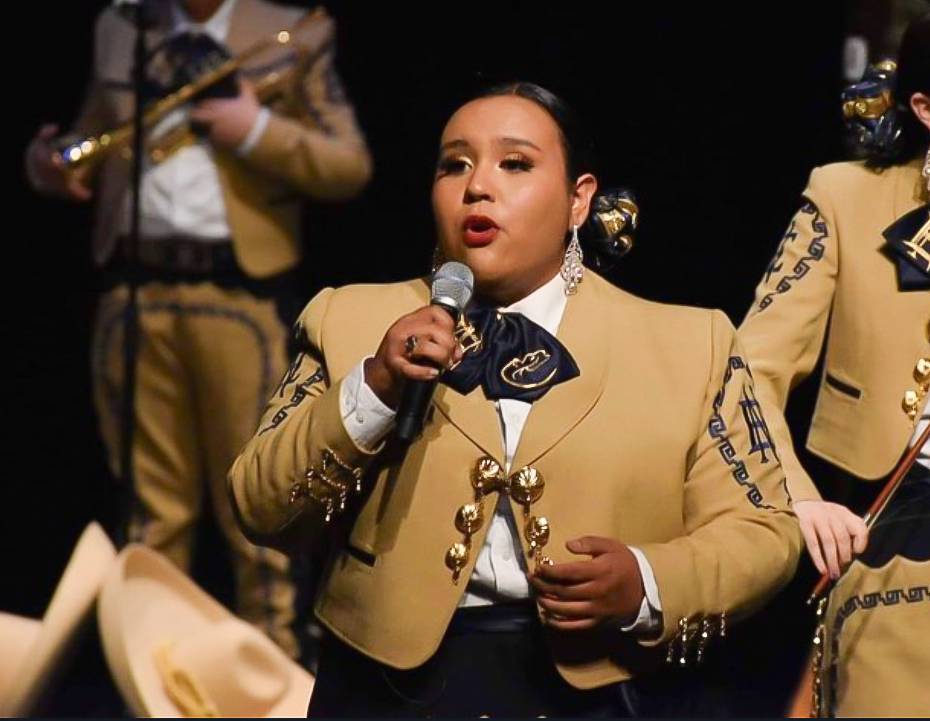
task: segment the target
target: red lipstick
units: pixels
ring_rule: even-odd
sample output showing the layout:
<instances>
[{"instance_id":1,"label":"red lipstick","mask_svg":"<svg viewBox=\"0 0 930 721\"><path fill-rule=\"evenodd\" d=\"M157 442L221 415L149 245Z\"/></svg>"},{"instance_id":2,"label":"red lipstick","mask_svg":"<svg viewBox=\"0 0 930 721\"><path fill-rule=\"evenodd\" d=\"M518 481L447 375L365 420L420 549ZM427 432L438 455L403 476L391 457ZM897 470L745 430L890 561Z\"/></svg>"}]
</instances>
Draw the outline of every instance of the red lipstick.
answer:
<instances>
[{"instance_id":1,"label":"red lipstick","mask_svg":"<svg viewBox=\"0 0 930 721\"><path fill-rule=\"evenodd\" d=\"M498 225L489 217L482 215L468 215L463 224L463 237L465 244L471 247L482 247L490 244L495 238L499 230Z\"/></svg>"}]
</instances>

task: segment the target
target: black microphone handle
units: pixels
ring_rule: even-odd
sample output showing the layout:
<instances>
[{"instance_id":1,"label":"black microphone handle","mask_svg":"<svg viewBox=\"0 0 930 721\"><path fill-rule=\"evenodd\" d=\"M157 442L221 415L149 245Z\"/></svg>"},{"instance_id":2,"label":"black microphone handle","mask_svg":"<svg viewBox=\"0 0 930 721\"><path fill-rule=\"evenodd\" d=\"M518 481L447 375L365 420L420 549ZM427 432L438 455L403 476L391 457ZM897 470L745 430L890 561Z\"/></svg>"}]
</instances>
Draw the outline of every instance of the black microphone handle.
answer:
<instances>
[{"instance_id":1,"label":"black microphone handle","mask_svg":"<svg viewBox=\"0 0 930 721\"><path fill-rule=\"evenodd\" d=\"M436 379L425 381L407 379L404 390L395 418L395 437L403 443L408 444L418 437L421 431L426 414L438 381Z\"/></svg>"},{"instance_id":2,"label":"black microphone handle","mask_svg":"<svg viewBox=\"0 0 930 721\"><path fill-rule=\"evenodd\" d=\"M426 381L407 380L405 384L397 412L395 416L395 438L402 443L409 444L420 435L429 406L439 378ZM445 303L434 300L432 304L448 312L455 322L461 313L458 309Z\"/></svg>"}]
</instances>

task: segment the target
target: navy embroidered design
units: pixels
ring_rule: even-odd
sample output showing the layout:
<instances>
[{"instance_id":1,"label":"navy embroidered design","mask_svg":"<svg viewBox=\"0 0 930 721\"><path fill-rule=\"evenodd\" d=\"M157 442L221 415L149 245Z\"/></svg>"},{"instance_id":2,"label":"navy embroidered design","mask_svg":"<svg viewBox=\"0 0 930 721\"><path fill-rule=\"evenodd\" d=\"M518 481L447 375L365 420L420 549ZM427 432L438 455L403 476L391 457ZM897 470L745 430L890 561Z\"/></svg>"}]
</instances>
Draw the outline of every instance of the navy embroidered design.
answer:
<instances>
[{"instance_id":1,"label":"navy embroidered design","mask_svg":"<svg viewBox=\"0 0 930 721\"><path fill-rule=\"evenodd\" d=\"M722 385L715 397L713 403L713 413L708 424L708 433L717 443L717 447L721 457L732 469L731 474L735 481L746 489L746 497L755 507L774 510L773 506L764 502L763 496L757 485L751 481L751 477L745 462L739 458L736 449L729 437L727 425L720 413L726 394L727 386L732 378L735 370L748 370L746 363L738 356L731 356L728 361Z\"/></svg>"},{"instance_id":2,"label":"navy embroidered design","mask_svg":"<svg viewBox=\"0 0 930 721\"><path fill-rule=\"evenodd\" d=\"M824 241L829 235L827 225L816 206L810 202L806 202L795 217L780 244L773 259L766 270L764 282L768 283L772 275L781 272L783 267L782 257L788 243L793 243L797 237L796 225L801 215L811 216L810 223L814 236L805 253L794 265L790 272L779 279L773 292L766 294L759 303L758 310L763 310L771 304L776 296L786 293L792 288L794 283L803 278L813 268L812 264L821 260L825 251Z\"/></svg>"},{"instance_id":3,"label":"navy embroidered design","mask_svg":"<svg viewBox=\"0 0 930 721\"><path fill-rule=\"evenodd\" d=\"M309 390L314 384L325 381L325 373L322 366L318 366L316 370L306 379L296 385L288 403L277 410L268 425L259 431L259 436L278 427L286 420L291 410L300 405L309 396ZM284 388L290 383L296 382L296 376L306 354L300 353L288 371L278 391L278 395L283 397Z\"/></svg>"},{"instance_id":4,"label":"navy embroidered design","mask_svg":"<svg viewBox=\"0 0 930 721\"><path fill-rule=\"evenodd\" d=\"M871 611L881 606L894 606L899 604L903 599L907 604L925 602L930 602L930 586L925 585L906 588L889 589L884 591L877 591L851 597L845 601L838 610L833 624L831 642L832 656L833 662L829 670L830 682L827 689L836 689L838 677L837 660L839 656L839 645L842 628L846 621L859 610ZM830 710L830 716L836 716L835 697L828 700L826 704Z\"/></svg>"},{"instance_id":5,"label":"navy embroidered design","mask_svg":"<svg viewBox=\"0 0 930 721\"><path fill-rule=\"evenodd\" d=\"M275 393L279 398L283 398L285 389L287 386L297 381L299 376L299 372L304 360L308 355L304 352L299 352L287 370L278 387Z\"/></svg>"},{"instance_id":6,"label":"navy embroidered design","mask_svg":"<svg viewBox=\"0 0 930 721\"><path fill-rule=\"evenodd\" d=\"M773 456L778 459L775 444L763 415L761 408L750 387L744 385L742 398L739 402L749 434L751 446L749 454L761 453L761 463L768 463L769 459L766 453L767 449L771 451Z\"/></svg>"},{"instance_id":7,"label":"navy embroidered design","mask_svg":"<svg viewBox=\"0 0 930 721\"><path fill-rule=\"evenodd\" d=\"M167 301L161 302L143 303L139 309L140 313L170 313L178 316L199 317L206 317L233 322L243 327L251 333L258 349L261 360L261 384L259 388L255 419L259 419L265 407L273 379L272 374L270 340L256 320L247 313L212 305L186 304ZM116 312L105 320L94 351L94 365L104 382L108 404L116 415L119 408L119 388L108 380L104 369L105 355L112 345L114 333L125 323L126 306L120 300L120 305Z\"/></svg>"}]
</instances>

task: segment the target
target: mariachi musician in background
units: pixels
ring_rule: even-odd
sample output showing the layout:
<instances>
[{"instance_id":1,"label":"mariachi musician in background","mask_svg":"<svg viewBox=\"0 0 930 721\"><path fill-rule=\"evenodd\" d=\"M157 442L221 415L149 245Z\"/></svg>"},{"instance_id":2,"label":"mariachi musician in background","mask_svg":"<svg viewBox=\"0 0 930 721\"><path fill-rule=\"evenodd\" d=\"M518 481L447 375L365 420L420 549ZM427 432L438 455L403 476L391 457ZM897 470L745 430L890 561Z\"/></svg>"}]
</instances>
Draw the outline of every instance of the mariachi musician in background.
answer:
<instances>
[{"instance_id":1,"label":"mariachi musician in background","mask_svg":"<svg viewBox=\"0 0 930 721\"><path fill-rule=\"evenodd\" d=\"M738 334L751 360L759 398L772 413L784 407L792 387L812 371L826 344L823 376L807 443L812 452L855 478L849 504L861 513L879 486L871 482L889 475L910 445L922 445L902 485L868 531L863 521L844 506L825 502L791 451L791 441L780 423L771 423L805 540L817 568L839 582L831 594L819 643L818 712L829 715L924 715L930 708L927 671L930 666L930 451L920 434L927 421L930 380L930 33L930 13L912 22L902 41L895 73L895 63L881 63L845 94L844 112L866 153L865 161L831 164L813 171L801 206L767 270ZM854 552L861 554L840 579Z\"/></svg>"},{"instance_id":2,"label":"mariachi musician in background","mask_svg":"<svg viewBox=\"0 0 930 721\"><path fill-rule=\"evenodd\" d=\"M130 520L130 540L145 542L186 570L206 484L212 508L234 558L238 613L263 629L292 655L298 651L292 629L294 590L286 557L248 543L237 528L224 486L227 469L253 430L262 407L286 365L286 346L295 298L294 270L299 260L299 206L302 195L337 200L355 196L371 177L371 159L334 67L334 24L320 8L312 13L259 0L166 0L145 5L153 11L146 37L148 97L138 250L139 294L139 336L132 459L136 497ZM133 22L110 7L97 20L91 86L72 132L79 140L57 139L55 126L43 126L27 150L27 173L37 191L80 201L98 198L93 258L105 273L108 288L98 307L92 358L95 403L114 471L120 473L120 400L125 378L121 350L126 302L126 237L130 230L130 164L125 153L132 112ZM178 107L167 104L226 63L237 69Z\"/></svg>"}]
</instances>

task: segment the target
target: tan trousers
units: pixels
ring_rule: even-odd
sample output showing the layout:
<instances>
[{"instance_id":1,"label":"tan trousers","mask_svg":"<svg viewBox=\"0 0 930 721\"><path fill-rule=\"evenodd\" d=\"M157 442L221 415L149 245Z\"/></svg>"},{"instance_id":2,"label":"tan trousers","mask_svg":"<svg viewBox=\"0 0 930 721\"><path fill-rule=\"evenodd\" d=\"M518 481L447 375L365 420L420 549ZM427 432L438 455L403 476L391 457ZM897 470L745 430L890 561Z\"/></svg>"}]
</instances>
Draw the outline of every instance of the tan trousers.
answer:
<instances>
[{"instance_id":1,"label":"tan trousers","mask_svg":"<svg viewBox=\"0 0 930 721\"><path fill-rule=\"evenodd\" d=\"M195 525L201 512L203 493L210 493L211 505L231 551L236 577L237 613L263 630L293 657L298 650L291 626L294 616L294 589L286 556L248 543L237 526L226 490L226 473L243 445L254 434L262 408L285 370L287 329L278 317L273 299L258 299L241 289L226 289L206 282L194 284L145 284L139 290L139 338L136 380L136 424L134 434L135 509L130 520L129 540L141 542L164 554L183 570L189 570ZM95 405L113 471L119 475L121 394L123 386L123 323L128 292L122 285L104 295L98 308L92 354Z\"/></svg>"}]
</instances>

